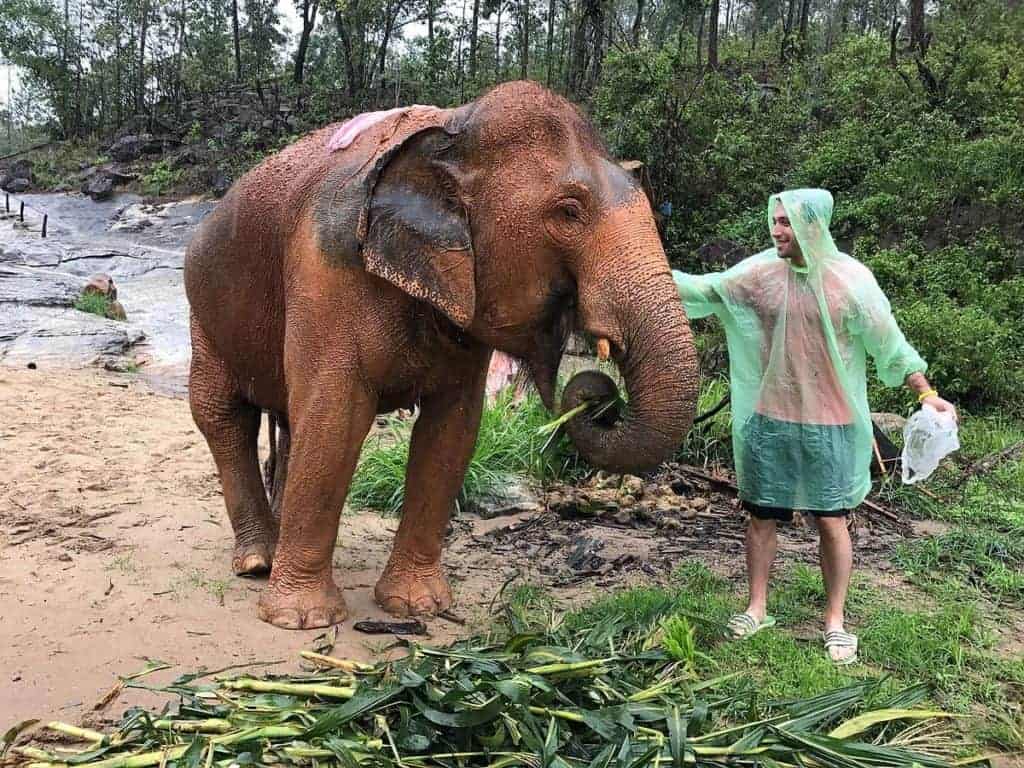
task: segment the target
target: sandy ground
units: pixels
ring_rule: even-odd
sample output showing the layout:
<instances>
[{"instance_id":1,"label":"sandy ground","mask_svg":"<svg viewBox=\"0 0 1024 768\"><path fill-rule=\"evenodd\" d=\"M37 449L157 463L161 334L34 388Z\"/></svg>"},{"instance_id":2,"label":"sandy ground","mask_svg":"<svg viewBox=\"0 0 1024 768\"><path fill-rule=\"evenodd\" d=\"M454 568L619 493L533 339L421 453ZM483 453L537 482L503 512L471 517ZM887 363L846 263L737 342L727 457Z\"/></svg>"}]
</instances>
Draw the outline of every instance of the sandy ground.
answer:
<instances>
[{"instance_id":1,"label":"sandy ground","mask_svg":"<svg viewBox=\"0 0 1024 768\"><path fill-rule=\"evenodd\" d=\"M0 369L0 727L30 717L76 721L86 716L120 676L142 670L148 658L168 662L173 668L145 679L158 683L192 671L260 661L278 661L272 670L296 671L299 651L310 647L321 630L300 632L278 630L256 619L255 607L263 581L236 578L230 571L232 537L212 459L183 399L155 393L139 379L95 370ZM429 622L430 640L440 642L487 623L488 607L503 583L518 572L529 579L530 551L518 551L513 537L495 550L480 546L481 537L515 528L516 518L457 522L446 551L458 616L468 621L466 628L442 619ZM351 620L386 617L373 603L372 586L385 563L397 521L366 513L343 516L335 557L336 579L344 586L351 619L342 626L334 654L369 659L393 638L355 633ZM105 713L118 716L129 704L166 701L133 689L122 694ZM628 531L605 531L624 550L642 553L651 542ZM582 587L569 582L559 594L570 597Z\"/></svg>"}]
</instances>

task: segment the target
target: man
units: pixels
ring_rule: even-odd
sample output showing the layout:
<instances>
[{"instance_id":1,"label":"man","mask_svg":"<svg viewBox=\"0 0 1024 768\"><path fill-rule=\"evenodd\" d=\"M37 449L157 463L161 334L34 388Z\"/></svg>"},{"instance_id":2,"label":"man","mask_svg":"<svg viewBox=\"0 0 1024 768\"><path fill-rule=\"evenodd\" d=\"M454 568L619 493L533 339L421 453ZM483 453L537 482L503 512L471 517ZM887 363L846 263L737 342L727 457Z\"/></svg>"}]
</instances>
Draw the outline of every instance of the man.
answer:
<instances>
[{"instance_id":1,"label":"man","mask_svg":"<svg viewBox=\"0 0 1024 768\"><path fill-rule=\"evenodd\" d=\"M866 389L866 354L873 356L880 379L888 386L907 385L927 406L956 415L954 406L940 398L924 376L926 364L905 339L892 314L888 302L867 266L837 250L829 231L833 205L831 193L816 188L782 192L769 198L768 216L774 247L751 257L725 272L700 276L672 273L690 319L718 315L725 327L730 363L733 440L740 500L750 516L746 542L750 596L747 610L729 620L730 635L742 639L776 623L766 612L769 575L776 550L776 523L791 521L794 509L811 513L818 523L822 572L827 594L823 639L832 660L843 665L856 660L858 638L844 630L844 605L852 567L852 549L846 522L847 513L862 502L869 490L873 435Z\"/></svg>"}]
</instances>

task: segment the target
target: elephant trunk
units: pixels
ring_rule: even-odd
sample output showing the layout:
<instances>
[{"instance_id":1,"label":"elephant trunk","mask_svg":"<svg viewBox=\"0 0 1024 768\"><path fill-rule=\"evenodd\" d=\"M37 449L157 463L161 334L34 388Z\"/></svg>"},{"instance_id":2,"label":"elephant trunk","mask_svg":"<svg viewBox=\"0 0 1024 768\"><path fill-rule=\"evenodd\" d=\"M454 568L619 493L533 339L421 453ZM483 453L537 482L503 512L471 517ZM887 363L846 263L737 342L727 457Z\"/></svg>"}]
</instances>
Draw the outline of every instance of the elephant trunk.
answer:
<instances>
[{"instance_id":1,"label":"elephant trunk","mask_svg":"<svg viewBox=\"0 0 1024 768\"><path fill-rule=\"evenodd\" d=\"M626 386L628 402L595 415L584 414L569 421L566 430L582 457L594 466L617 473L640 473L651 470L672 456L693 424L698 394L698 362L691 331L658 240L646 245L657 250L643 268L621 277L605 275L597 281L584 274L579 275L582 323L599 341L599 349L610 346L600 339L611 337L611 352ZM618 396L617 387L609 377L596 371L586 371L575 376L564 389L561 405L563 413L587 401L600 404Z\"/></svg>"}]
</instances>

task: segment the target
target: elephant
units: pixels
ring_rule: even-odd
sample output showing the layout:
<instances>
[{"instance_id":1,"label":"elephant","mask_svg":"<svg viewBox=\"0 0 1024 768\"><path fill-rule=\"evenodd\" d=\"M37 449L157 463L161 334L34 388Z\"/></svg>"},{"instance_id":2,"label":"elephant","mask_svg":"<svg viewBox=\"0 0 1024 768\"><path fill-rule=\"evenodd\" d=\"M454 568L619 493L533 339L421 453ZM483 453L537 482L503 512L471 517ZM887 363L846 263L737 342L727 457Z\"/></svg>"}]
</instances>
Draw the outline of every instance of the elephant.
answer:
<instances>
[{"instance_id":1,"label":"elephant","mask_svg":"<svg viewBox=\"0 0 1024 768\"><path fill-rule=\"evenodd\" d=\"M598 417L578 416L566 430L583 459L612 472L643 472L656 467L678 447L693 422L698 383L697 352L646 197L636 180L613 160L598 133L577 107L536 83L520 81L499 85L470 103L448 109L417 105L315 130L240 177L199 228L187 249L184 271L192 346L189 391L191 411L215 461L235 539L233 567L237 574L270 574L257 606L260 619L283 628L315 628L343 622L347 608L331 569L340 515L363 442L379 413L418 406L409 452L401 520L387 564L375 587L376 603L394 615L433 615L448 609L453 598L440 561L448 519L473 451L482 411L488 364L494 349L521 360L547 409L555 411L558 367L570 333L585 334L616 363L627 399ZM287 437L286 450L277 452L272 505L260 471L257 442L262 412L272 413ZM613 379L595 370L580 372L563 387L561 409L619 394Z\"/></svg>"}]
</instances>

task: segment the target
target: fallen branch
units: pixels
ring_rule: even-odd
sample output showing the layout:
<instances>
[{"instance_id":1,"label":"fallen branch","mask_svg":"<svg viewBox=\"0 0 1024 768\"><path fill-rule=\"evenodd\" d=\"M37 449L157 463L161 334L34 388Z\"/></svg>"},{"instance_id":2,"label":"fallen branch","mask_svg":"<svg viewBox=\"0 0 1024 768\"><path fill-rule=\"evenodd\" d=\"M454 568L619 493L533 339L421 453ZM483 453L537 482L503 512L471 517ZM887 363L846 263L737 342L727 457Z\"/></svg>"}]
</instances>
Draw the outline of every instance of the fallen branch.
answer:
<instances>
[{"instance_id":1,"label":"fallen branch","mask_svg":"<svg viewBox=\"0 0 1024 768\"><path fill-rule=\"evenodd\" d=\"M1019 458L1024 455L1024 440L995 453L981 459L968 467L957 481L953 484L953 488L961 488L970 478L990 472L994 468L1005 461Z\"/></svg>"},{"instance_id":2,"label":"fallen branch","mask_svg":"<svg viewBox=\"0 0 1024 768\"><path fill-rule=\"evenodd\" d=\"M50 141L28 147L0 157L0 161L4 161L29 152L45 148L57 142L51 141Z\"/></svg>"}]
</instances>

